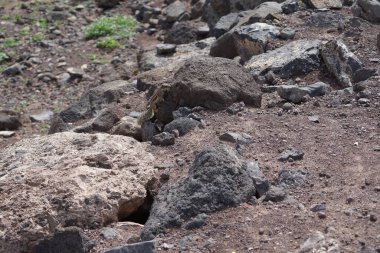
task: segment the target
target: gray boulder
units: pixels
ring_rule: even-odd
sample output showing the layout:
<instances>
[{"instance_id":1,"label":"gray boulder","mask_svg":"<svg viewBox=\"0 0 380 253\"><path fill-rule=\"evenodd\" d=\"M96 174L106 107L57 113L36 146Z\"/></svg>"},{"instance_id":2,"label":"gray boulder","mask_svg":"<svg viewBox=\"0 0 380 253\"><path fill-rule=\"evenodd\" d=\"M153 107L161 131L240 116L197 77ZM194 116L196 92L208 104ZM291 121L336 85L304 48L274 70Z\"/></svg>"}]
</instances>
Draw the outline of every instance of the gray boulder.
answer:
<instances>
[{"instance_id":1,"label":"gray boulder","mask_svg":"<svg viewBox=\"0 0 380 253\"><path fill-rule=\"evenodd\" d=\"M115 125L113 127L110 132L112 134L122 135L132 137L139 141L142 140L141 126L138 124L137 119L129 116L125 116Z\"/></svg>"},{"instance_id":2,"label":"gray boulder","mask_svg":"<svg viewBox=\"0 0 380 253\"><path fill-rule=\"evenodd\" d=\"M158 146L167 146L174 145L175 141L175 135L167 132L163 132L154 136L153 136L152 140L152 144Z\"/></svg>"},{"instance_id":3,"label":"gray boulder","mask_svg":"<svg viewBox=\"0 0 380 253\"><path fill-rule=\"evenodd\" d=\"M321 64L320 51L320 47L321 41L317 40L299 40L288 43L284 46L269 52L254 56L247 62L245 63L244 67L251 71L252 75L265 75L267 72L272 71L281 78L286 79L296 76L303 75L319 68Z\"/></svg>"},{"instance_id":4,"label":"gray boulder","mask_svg":"<svg viewBox=\"0 0 380 253\"><path fill-rule=\"evenodd\" d=\"M185 22L180 22L176 24L170 29L169 30L166 37L165 38L165 43L176 44L187 44L193 42L197 40L198 29L192 22L188 21L183 21Z\"/></svg>"},{"instance_id":5,"label":"gray boulder","mask_svg":"<svg viewBox=\"0 0 380 253\"><path fill-rule=\"evenodd\" d=\"M169 22L175 22L182 14L186 12L187 7L185 3L185 2L177 0L178 1L175 1L169 5L168 6L164 11L166 14L166 20Z\"/></svg>"},{"instance_id":6,"label":"gray boulder","mask_svg":"<svg viewBox=\"0 0 380 253\"><path fill-rule=\"evenodd\" d=\"M210 27L213 28L219 19L224 16L230 13L246 11L251 10L255 8L267 0L211 0L206 2L204 9L203 15L203 19L206 20ZM279 0L275 2L284 2L281 0Z\"/></svg>"},{"instance_id":7,"label":"gray boulder","mask_svg":"<svg viewBox=\"0 0 380 253\"><path fill-rule=\"evenodd\" d=\"M196 157L187 177L171 187L165 186L161 189L154 201L151 211L151 214L143 229L141 236L143 240L148 240L162 232L168 227L177 227L182 225L184 220L188 220L202 213L211 213L228 207L232 207L249 200L256 192L254 181L250 173L250 167L243 161L239 159L235 151L226 146L221 145L208 148L200 152Z\"/></svg>"},{"instance_id":8,"label":"gray boulder","mask_svg":"<svg viewBox=\"0 0 380 253\"><path fill-rule=\"evenodd\" d=\"M253 10L248 11L240 12L238 16L238 21L236 25L217 39L212 45L210 51L210 55L216 57L222 57L232 59L239 55L238 49L233 34L236 30L245 25L247 25L266 19L270 15L281 13L281 5L276 2L266 2L261 4Z\"/></svg>"},{"instance_id":9,"label":"gray boulder","mask_svg":"<svg viewBox=\"0 0 380 253\"><path fill-rule=\"evenodd\" d=\"M321 52L322 58L330 73L337 79L342 88L350 87L355 83L366 80L373 75L377 71L370 69L366 69L363 63L359 60L357 56L351 52L343 42L339 40L332 40L322 45Z\"/></svg>"},{"instance_id":10,"label":"gray boulder","mask_svg":"<svg viewBox=\"0 0 380 253\"><path fill-rule=\"evenodd\" d=\"M278 95L282 98L290 102L297 103L305 102L306 100L306 96L314 97L318 96L322 96L328 93L332 89L329 85L322 82L317 82L317 83L310 85L306 86L286 85L282 85L278 86L277 91Z\"/></svg>"},{"instance_id":11,"label":"gray boulder","mask_svg":"<svg viewBox=\"0 0 380 253\"><path fill-rule=\"evenodd\" d=\"M237 29L233 32L233 36L238 53L242 60L245 61L249 60L253 55L257 55L266 52L267 42L268 44L268 39L277 37L280 32L278 28L274 26L263 23L254 23L254 24L243 26Z\"/></svg>"},{"instance_id":12,"label":"gray boulder","mask_svg":"<svg viewBox=\"0 0 380 253\"><path fill-rule=\"evenodd\" d=\"M200 106L213 110L221 110L226 108L235 102L243 101L247 105L257 107L261 107L261 93L260 89L248 71L232 60L221 58L203 57L188 59L174 76L174 81L169 96L168 100L172 105L193 107Z\"/></svg>"},{"instance_id":13,"label":"gray boulder","mask_svg":"<svg viewBox=\"0 0 380 253\"><path fill-rule=\"evenodd\" d=\"M212 30L212 35L218 38L228 31L238 23L239 19L239 14L237 13L230 13L220 18L218 22L217 22L215 26Z\"/></svg>"},{"instance_id":14,"label":"gray boulder","mask_svg":"<svg viewBox=\"0 0 380 253\"><path fill-rule=\"evenodd\" d=\"M376 0L357 0L352 7L352 10L353 14L369 21L374 22L380 22L380 1Z\"/></svg>"}]
</instances>

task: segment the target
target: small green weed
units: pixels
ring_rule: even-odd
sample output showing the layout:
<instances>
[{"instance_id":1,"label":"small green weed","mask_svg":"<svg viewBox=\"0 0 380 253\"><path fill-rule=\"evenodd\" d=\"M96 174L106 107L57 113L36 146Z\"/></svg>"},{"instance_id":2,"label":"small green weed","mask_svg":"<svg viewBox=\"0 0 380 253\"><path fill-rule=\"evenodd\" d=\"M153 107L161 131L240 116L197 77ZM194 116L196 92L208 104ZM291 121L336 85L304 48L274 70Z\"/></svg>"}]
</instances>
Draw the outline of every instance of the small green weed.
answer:
<instances>
[{"instance_id":1,"label":"small green weed","mask_svg":"<svg viewBox=\"0 0 380 253\"><path fill-rule=\"evenodd\" d=\"M40 42L45 39L45 35L42 33L36 33L36 34L32 36L31 40L33 41L31 42Z\"/></svg>"},{"instance_id":2,"label":"small green weed","mask_svg":"<svg viewBox=\"0 0 380 253\"><path fill-rule=\"evenodd\" d=\"M24 100L22 101L21 101L19 105L13 108L13 111L17 113L20 113L28 106L28 102Z\"/></svg>"},{"instance_id":3,"label":"small green weed","mask_svg":"<svg viewBox=\"0 0 380 253\"><path fill-rule=\"evenodd\" d=\"M0 52L0 63L2 63L6 61L10 60L10 57L6 54L2 52Z\"/></svg>"},{"instance_id":4,"label":"small green weed","mask_svg":"<svg viewBox=\"0 0 380 253\"><path fill-rule=\"evenodd\" d=\"M136 20L130 17L120 16L115 16L111 17L103 17L95 21L84 29L85 38L90 39L102 37L107 36L115 36L121 38L127 38L131 37L134 33L135 28L137 23Z\"/></svg>"},{"instance_id":5,"label":"small green weed","mask_svg":"<svg viewBox=\"0 0 380 253\"><path fill-rule=\"evenodd\" d=\"M8 15L3 15L1 18L1 20L6 21L8 21L12 18Z\"/></svg>"},{"instance_id":6,"label":"small green weed","mask_svg":"<svg viewBox=\"0 0 380 253\"><path fill-rule=\"evenodd\" d=\"M19 33L21 34L19 35L25 36L29 36L30 34L30 27L28 26L26 26L22 28Z\"/></svg>"},{"instance_id":7,"label":"small green weed","mask_svg":"<svg viewBox=\"0 0 380 253\"><path fill-rule=\"evenodd\" d=\"M17 46L18 42L16 38L6 38L3 42L2 46L4 47L2 48L9 48Z\"/></svg>"},{"instance_id":8,"label":"small green weed","mask_svg":"<svg viewBox=\"0 0 380 253\"><path fill-rule=\"evenodd\" d=\"M42 124L40 128L40 131L41 135L45 135L47 134L50 127L50 125L45 123L46 124Z\"/></svg>"},{"instance_id":9,"label":"small green weed","mask_svg":"<svg viewBox=\"0 0 380 253\"><path fill-rule=\"evenodd\" d=\"M104 38L99 40L96 44L98 48L107 49L115 49L120 47L121 46L119 42L115 39L112 37L106 37Z\"/></svg>"},{"instance_id":10,"label":"small green weed","mask_svg":"<svg viewBox=\"0 0 380 253\"><path fill-rule=\"evenodd\" d=\"M43 18L39 20L38 21L36 24L38 27L45 29L48 27L48 20L47 18Z\"/></svg>"}]
</instances>

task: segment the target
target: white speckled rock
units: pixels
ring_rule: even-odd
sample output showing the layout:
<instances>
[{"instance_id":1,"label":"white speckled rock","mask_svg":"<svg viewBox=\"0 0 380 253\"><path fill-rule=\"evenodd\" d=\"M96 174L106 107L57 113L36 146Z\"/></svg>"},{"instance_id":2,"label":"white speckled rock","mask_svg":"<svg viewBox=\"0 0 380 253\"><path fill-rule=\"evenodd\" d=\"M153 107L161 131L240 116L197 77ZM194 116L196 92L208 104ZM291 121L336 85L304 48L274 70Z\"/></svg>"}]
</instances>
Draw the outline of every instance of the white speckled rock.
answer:
<instances>
[{"instance_id":1,"label":"white speckled rock","mask_svg":"<svg viewBox=\"0 0 380 253\"><path fill-rule=\"evenodd\" d=\"M19 252L23 250L28 250L39 240L53 233L58 227L77 226L83 228L97 228L129 215L142 204L146 195L146 184L154 176L153 156L145 150L145 145L138 142L130 137L116 136L105 134L81 134L66 132L29 139L25 139L0 152L0 252Z\"/></svg>"}]
</instances>

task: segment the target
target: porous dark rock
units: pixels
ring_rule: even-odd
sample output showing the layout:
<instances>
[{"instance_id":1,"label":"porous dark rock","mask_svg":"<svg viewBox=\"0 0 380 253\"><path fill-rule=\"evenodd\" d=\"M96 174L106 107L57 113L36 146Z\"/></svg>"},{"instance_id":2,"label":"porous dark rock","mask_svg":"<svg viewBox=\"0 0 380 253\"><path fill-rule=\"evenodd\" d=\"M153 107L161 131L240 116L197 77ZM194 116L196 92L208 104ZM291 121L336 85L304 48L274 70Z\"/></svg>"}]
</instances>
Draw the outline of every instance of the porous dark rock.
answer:
<instances>
[{"instance_id":1,"label":"porous dark rock","mask_svg":"<svg viewBox=\"0 0 380 253\"><path fill-rule=\"evenodd\" d=\"M171 103L173 107L184 106L192 107L201 106L213 110L222 110L234 103L242 101L248 106L261 107L261 92L258 85L248 71L238 64L231 60L222 58L202 57L192 58L184 62L183 66L175 73L173 84L169 92L167 103Z\"/></svg>"},{"instance_id":2,"label":"porous dark rock","mask_svg":"<svg viewBox=\"0 0 380 253\"><path fill-rule=\"evenodd\" d=\"M282 187L286 188L287 187L300 187L304 186L308 183L310 179L310 175L306 170L302 169L289 169L285 168L280 170L279 175L277 179L277 184Z\"/></svg>"},{"instance_id":3,"label":"porous dark rock","mask_svg":"<svg viewBox=\"0 0 380 253\"><path fill-rule=\"evenodd\" d=\"M184 21L186 22L180 22L174 25L168 32L165 38L165 43L174 44L185 44L193 42L197 40L198 29L197 28L193 23L189 21Z\"/></svg>"},{"instance_id":4,"label":"porous dark rock","mask_svg":"<svg viewBox=\"0 0 380 253\"><path fill-rule=\"evenodd\" d=\"M357 0L359 1L355 1L355 2L351 9L353 14L367 20L372 22L379 23L380 21L380 2L377 0Z\"/></svg>"},{"instance_id":5,"label":"porous dark rock","mask_svg":"<svg viewBox=\"0 0 380 253\"><path fill-rule=\"evenodd\" d=\"M151 214L143 229L141 236L143 240L148 240L162 232L168 227L178 227L182 225L184 221L203 213L211 213L228 207L232 207L248 200L257 193L254 184L254 178L252 178L250 167L246 165L246 162L239 159L236 152L229 147L222 145L206 148L197 155L187 177L179 182L172 186L164 186L156 197L151 210Z\"/></svg>"},{"instance_id":6,"label":"porous dark rock","mask_svg":"<svg viewBox=\"0 0 380 253\"><path fill-rule=\"evenodd\" d=\"M14 115L9 115L9 114L4 112L0 112L0 130L17 130L21 127L21 123L19 119Z\"/></svg>"},{"instance_id":7,"label":"porous dark rock","mask_svg":"<svg viewBox=\"0 0 380 253\"><path fill-rule=\"evenodd\" d=\"M154 136L153 136L152 140L152 144L158 146L167 146L174 145L175 141L175 135L167 132L163 132Z\"/></svg>"},{"instance_id":8,"label":"porous dark rock","mask_svg":"<svg viewBox=\"0 0 380 253\"><path fill-rule=\"evenodd\" d=\"M156 242L154 241L144 241L146 242L133 243L123 246L121 246L107 250L103 253L148 253L152 253L156 252L155 247L156 249Z\"/></svg>"},{"instance_id":9,"label":"porous dark rock","mask_svg":"<svg viewBox=\"0 0 380 253\"><path fill-rule=\"evenodd\" d=\"M182 117L175 119L164 127L164 131L170 133L175 129L179 131L179 135L182 136L188 133L194 129L201 124L199 121L186 117Z\"/></svg>"},{"instance_id":10,"label":"porous dark rock","mask_svg":"<svg viewBox=\"0 0 380 253\"><path fill-rule=\"evenodd\" d=\"M121 0L95 0L96 5L102 8L111 8L117 5L120 1Z\"/></svg>"},{"instance_id":11,"label":"porous dark rock","mask_svg":"<svg viewBox=\"0 0 380 253\"><path fill-rule=\"evenodd\" d=\"M279 158L279 160L284 162L287 161L292 161L299 160L303 159L304 154L303 152L292 147L291 147L289 148L288 148L282 152Z\"/></svg>"}]
</instances>

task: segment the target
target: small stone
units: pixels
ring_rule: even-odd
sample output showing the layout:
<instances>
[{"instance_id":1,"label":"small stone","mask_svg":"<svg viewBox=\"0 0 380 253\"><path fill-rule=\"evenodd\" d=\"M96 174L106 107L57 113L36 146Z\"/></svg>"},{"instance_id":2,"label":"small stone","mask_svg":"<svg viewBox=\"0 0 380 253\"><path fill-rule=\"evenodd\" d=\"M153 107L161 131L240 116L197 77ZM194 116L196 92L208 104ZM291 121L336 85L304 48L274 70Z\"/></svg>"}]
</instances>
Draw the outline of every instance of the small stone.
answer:
<instances>
[{"instance_id":1,"label":"small stone","mask_svg":"<svg viewBox=\"0 0 380 253\"><path fill-rule=\"evenodd\" d=\"M230 132L226 132L228 133L225 133L219 137L220 140L234 143L245 144L249 144L253 142L253 138L250 135L246 134L241 134Z\"/></svg>"},{"instance_id":2,"label":"small stone","mask_svg":"<svg viewBox=\"0 0 380 253\"><path fill-rule=\"evenodd\" d=\"M289 148L282 152L279 158L279 161L283 161L284 162L289 161L290 163L290 158L293 161L298 160L302 160L304 155L304 153L303 152L296 149L292 147Z\"/></svg>"},{"instance_id":3,"label":"small stone","mask_svg":"<svg viewBox=\"0 0 380 253\"><path fill-rule=\"evenodd\" d=\"M289 28L285 28L282 30L281 31L279 35L279 37L286 40L289 39L293 39L295 35L295 30Z\"/></svg>"},{"instance_id":4,"label":"small stone","mask_svg":"<svg viewBox=\"0 0 380 253\"><path fill-rule=\"evenodd\" d=\"M116 236L117 238L119 234L117 230L112 228L103 228L101 231L101 235L107 240L111 240L115 238Z\"/></svg>"},{"instance_id":5,"label":"small stone","mask_svg":"<svg viewBox=\"0 0 380 253\"><path fill-rule=\"evenodd\" d=\"M152 140L152 144L154 145L161 146L167 146L174 145L175 143L175 138L174 134L171 134L167 132L163 132L154 136L153 136Z\"/></svg>"},{"instance_id":6,"label":"small stone","mask_svg":"<svg viewBox=\"0 0 380 253\"><path fill-rule=\"evenodd\" d=\"M354 199L352 197L348 197L346 200L346 203L349 204L353 203Z\"/></svg>"},{"instance_id":7,"label":"small stone","mask_svg":"<svg viewBox=\"0 0 380 253\"><path fill-rule=\"evenodd\" d=\"M37 114L31 115L30 114L30 118L32 122L40 122L52 120L50 119L53 117L54 113L51 111L43 111Z\"/></svg>"},{"instance_id":8,"label":"small stone","mask_svg":"<svg viewBox=\"0 0 380 253\"><path fill-rule=\"evenodd\" d=\"M175 129L170 132L176 137L174 138L178 138L180 135L180 134L178 129Z\"/></svg>"},{"instance_id":9,"label":"small stone","mask_svg":"<svg viewBox=\"0 0 380 253\"><path fill-rule=\"evenodd\" d=\"M375 214L370 214L369 219L371 220L369 221L376 222L377 220L377 218Z\"/></svg>"},{"instance_id":10,"label":"small stone","mask_svg":"<svg viewBox=\"0 0 380 253\"><path fill-rule=\"evenodd\" d=\"M4 138L8 138L14 136L15 134L15 132L13 131L0 131L0 136Z\"/></svg>"},{"instance_id":11,"label":"small stone","mask_svg":"<svg viewBox=\"0 0 380 253\"><path fill-rule=\"evenodd\" d=\"M293 109L293 105L292 104L287 102L288 103L284 103L282 107L283 110L287 111L291 111Z\"/></svg>"},{"instance_id":12,"label":"small stone","mask_svg":"<svg viewBox=\"0 0 380 253\"><path fill-rule=\"evenodd\" d=\"M310 116L308 117L309 121L310 121L314 123L320 123L319 118L319 116Z\"/></svg>"},{"instance_id":13,"label":"small stone","mask_svg":"<svg viewBox=\"0 0 380 253\"><path fill-rule=\"evenodd\" d=\"M161 246L164 250L168 250L174 248L174 244L163 243Z\"/></svg>"},{"instance_id":14,"label":"small stone","mask_svg":"<svg viewBox=\"0 0 380 253\"><path fill-rule=\"evenodd\" d=\"M230 114L234 115L238 113L239 112L245 111L244 110L245 106L244 102L238 102L240 103L235 103L228 107L226 111Z\"/></svg>"},{"instance_id":15,"label":"small stone","mask_svg":"<svg viewBox=\"0 0 380 253\"><path fill-rule=\"evenodd\" d=\"M22 65L18 63L15 64L7 68L2 72L4 75L13 76L17 75L22 73L22 72L25 67Z\"/></svg>"},{"instance_id":16,"label":"small stone","mask_svg":"<svg viewBox=\"0 0 380 253\"><path fill-rule=\"evenodd\" d=\"M358 104L363 106L368 107L370 103L370 100L367 98L362 98L358 99Z\"/></svg>"},{"instance_id":17,"label":"small stone","mask_svg":"<svg viewBox=\"0 0 380 253\"><path fill-rule=\"evenodd\" d=\"M264 201L268 201L277 202L283 201L286 198L287 194L283 189L275 186L271 186L269 190L264 196Z\"/></svg>"},{"instance_id":18,"label":"small stone","mask_svg":"<svg viewBox=\"0 0 380 253\"><path fill-rule=\"evenodd\" d=\"M79 79L83 77L85 73L84 72L81 68L77 68L71 67L66 69L67 73L69 73L71 77L75 79L77 78Z\"/></svg>"},{"instance_id":19,"label":"small stone","mask_svg":"<svg viewBox=\"0 0 380 253\"><path fill-rule=\"evenodd\" d=\"M325 219L327 216L325 212L318 212L318 218L323 219Z\"/></svg>"},{"instance_id":20,"label":"small stone","mask_svg":"<svg viewBox=\"0 0 380 253\"><path fill-rule=\"evenodd\" d=\"M157 55L164 55L171 54L175 53L177 45L173 44L158 44L156 47Z\"/></svg>"},{"instance_id":21,"label":"small stone","mask_svg":"<svg viewBox=\"0 0 380 253\"><path fill-rule=\"evenodd\" d=\"M311 207L310 209L312 212L316 212L325 211L326 209L326 204L324 203L319 203L321 204L317 204Z\"/></svg>"},{"instance_id":22,"label":"small stone","mask_svg":"<svg viewBox=\"0 0 380 253\"><path fill-rule=\"evenodd\" d=\"M259 228L259 235L263 235L264 233L264 229L263 228Z\"/></svg>"}]
</instances>

